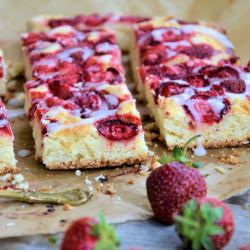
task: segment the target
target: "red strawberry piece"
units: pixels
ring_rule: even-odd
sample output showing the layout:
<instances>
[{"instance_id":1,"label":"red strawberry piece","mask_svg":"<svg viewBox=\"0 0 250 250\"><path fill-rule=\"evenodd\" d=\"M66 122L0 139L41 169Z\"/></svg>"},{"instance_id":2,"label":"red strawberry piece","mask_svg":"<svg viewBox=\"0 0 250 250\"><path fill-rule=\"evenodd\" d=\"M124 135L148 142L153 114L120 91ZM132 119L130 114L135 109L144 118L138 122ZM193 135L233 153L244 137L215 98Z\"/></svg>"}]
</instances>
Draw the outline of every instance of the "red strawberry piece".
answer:
<instances>
[{"instance_id":1,"label":"red strawberry piece","mask_svg":"<svg viewBox=\"0 0 250 250\"><path fill-rule=\"evenodd\" d=\"M28 35L22 36L22 41L24 46L26 46L26 47L31 45L38 41L44 40L46 39L46 35L43 33L29 32L31 33L26 34Z\"/></svg>"},{"instance_id":2,"label":"red strawberry piece","mask_svg":"<svg viewBox=\"0 0 250 250\"><path fill-rule=\"evenodd\" d=\"M111 109L115 109L119 104L119 99L116 97L112 95L105 95L105 93L101 93L97 91L91 90L86 90L88 91L83 91L80 95L76 97L75 101L77 105L81 108L81 116L82 118L89 117L89 113L92 111L96 111L100 109L105 110Z\"/></svg>"},{"instance_id":3,"label":"red strawberry piece","mask_svg":"<svg viewBox=\"0 0 250 250\"><path fill-rule=\"evenodd\" d=\"M240 93L244 93L246 88L244 80L240 79L232 78L231 79L227 79L222 81L220 85L226 89L226 91L233 93L240 94Z\"/></svg>"},{"instance_id":4,"label":"red strawberry piece","mask_svg":"<svg viewBox=\"0 0 250 250\"><path fill-rule=\"evenodd\" d=\"M106 138L113 141L126 140L127 140L135 136L139 133L139 129L140 121L138 118L131 115L116 115L114 116L108 116L110 117L104 119L97 122L96 125L98 132Z\"/></svg>"},{"instance_id":5,"label":"red strawberry piece","mask_svg":"<svg viewBox=\"0 0 250 250\"><path fill-rule=\"evenodd\" d=\"M186 80L193 86L196 87L205 87L209 85L209 84L208 80L204 78L204 76L196 74L197 75L192 75L188 76Z\"/></svg>"},{"instance_id":6,"label":"red strawberry piece","mask_svg":"<svg viewBox=\"0 0 250 250\"><path fill-rule=\"evenodd\" d=\"M143 78L150 74L158 76L160 78L169 78L170 80L185 79L191 72L191 68L190 68L184 64L178 64L180 65L170 66L156 66L144 67L140 67L140 72Z\"/></svg>"},{"instance_id":7,"label":"red strawberry piece","mask_svg":"<svg viewBox=\"0 0 250 250\"><path fill-rule=\"evenodd\" d=\"M63 83L69 84L73 84L79 81L80 79L80 74L81 70L80 65L70 63L66 62L62 62L58 61L55 66L50 67L46 64L42 65L38 65L33 68L33 78L47 83L51 83L55 81L59 81Z\"/></svg>"},{"instance_id":8,"label":"red strawberry piece","mask_svg":"<svg viewBox=\"0 0 250 250\"><path fill-rule=\"evenodd\" d=\"M108 21L109 17L110 16L103 16L96 14L91 14L93 15L88 15L84 17L85 21L84 21L86 25L91 26L93 27L102 25L103 24L107 21Z\"/></svg>"},{"instance_id":9,"label":"red strawberry piece","mask_svg":"<svg viewBox=\"0 0 250 250\"><path fill-rule=\"evenodd\" d=\"M0 67L0 78L4 77L3 76L4 70L3 72L3 67ZM0 57L0 64L2 64L1 59Z\"/></svg>"},{"instance_id":10,"label":"red strawberry piece","mask_svg":"<svg viewBox=\"0 0 250 250\"><path fill-rule=\"evenodd\" d=\"M129 16L123 15L121 17L120 15L119 21L121 22L134 24L132 23L138 23L148 21L152 18L148 17L138 16Z\"/></svg>"},{"instance_id":11,"label":"red strawberry piece","mask_svg":"<svg viewBox=\"0 0 250 250\"><path fill-rule=\"evenodd\" d=\"M208 76L212 76L211 75L217 68L216 66L212 65L205 65L207 66L203 66L199 69L198 73L202 75Z\"/></svg>"},{"instance_id":12,"label":"red strawberry piece","mask_svg":"<svg viewBox=\"0 0 250 250\"><path fill-rule=\"evenodd\" d=\"M102 98L101 94L96 91L92 90L94 91L86 91L82 92L80 96L77 96L75 101L81 108L86 109L95 110L99 110L101 106L102 102Z\"/></svg>"},{"instance_id":13,"label":"red strawberry piece","mask_svg":"<svg viewBox=\"0 0 250 250\"><path fill-rule=\"evenodd\" d=\"M195 198L205 197L207 190L206 183L204 178L199 171L193 168L185 166L184 164L177 162L171 162L156 169L152 171L146 181L147 195L155 216L158 219L163 222L168 224L172 224L175 216L179 211L182 208L183 204L192 198L197 197Z\"/></svg>"},{"instance_id":14,"label":"red strawberry piece","mask_svg":"<svg viewBox=\"0 0 250 250\"><path fill-rule=\"evenodd\" d=\"M187 55L191 57L196 57L194 58L202 59L211 58L211 55L212 57L214 53L214 49L209 45L205 44L195 44L189 47L182 47L179 52Z\"/></svg>"},{"instance_id":15,"label":"red strawberry piece","mask_svg":"<svg viewBox=\"0 0 250 250\"><path fill-rule=\"evenodd\" d=\"M224 91L222 87L218 85L213 85L210 90L206 91L196 91L196 94L191 97L191 99L201 99L206 100L212 97L214 97L224 95Z\"/></svg>"},{"instance_id":16,"label":"red strawberry piece","mask_svg":"<svg viewBox=\"0 0 250 250\"><path fill-rule=\"evenodd\" d=\"M120 72L119 68L114 67L110 67L106 69L105 70L104 66L95 59L93 58L89 58L86 63L84 67L85 73L84 71L83 77L84 81L91 82L103 82L105 81L111 84L116 84L122 82L123 80L122 74Z\"/></svg>"},{"instance_id":17,"label":"red strawberry piece","mask_svg":"<svg viewBox=\"0 0 250 250\"><path fill-rule=\"evenodd\" d=\"M155 91L158 92L156 93L162 96L167 97L180 94L184 92L185 88L189 87L187 86L189 85L177 84L179 83L168 81L170 82L164 82L160 84L159 90Z\"/></svg>"},{"instance_id":18,"label":"red strawberry piece","mask_svg":"<svg viewBox=\"0 0 250 250\"><path fill-rule=\"evenodd\" d=\"M221 120L222 116L221 115L214 112L214 111L208 102L205 100L204 99L206 99L206 96L203 98L203 96L197 96L200 98L196 100L193 105L194 110L198 113L199 118L199 122L201 122L209 124L217 123ZM194 117L194 114L190 112L190 111L187 105L184 105L184 108L186 111L191 117L191 118L195 120L196 114Z\"/></svg>"},{"instance_id":19,"label":"red strawberry piece","mask_svg":"<svg viewBox=\"0 0 250 250\"><path fill-rule=\"evenodd\" d=\"M163 45L159 44L161 45L152 46L145 48L141 51L142 60L142 64L147 65L155 65L159 64L166 58L167 54L166 55L166 50Z\"/></svg>"},{"instance_id":20,"label":"red strawberry piece","mask_svg":"<svg viewBox=\"0 0 250 250\"><path fill-rule=\"evenodd\" d=\"M250 72L250 60L247 65L244 69L246 72Z\"/></svg>"},{"instance_id":21,"label":"red strawberry piece","mask_svg":"<svg viewBox=\"0 0 250 250\"><path fill-rule=\"evenodd\" d=\"M123 78L121 74L118 69L114 68L115 67L112 67L108 68L105 74L106 74L105 77L105 81L106 81L111 84L118 84L122 82L123 80Z\"/></svg>"},{"instance_id":22,"label":"red strawberry piece","mask_svg":"<svg viewBox=\"0 0 250 250\"><path fill-rule=\"evenodd\" d=\"M216 68L214 71L210 72L209 77L223 78L227 78L231 77L235 78L239 78L239 74L237 70L231 66L223 66Z\"/></svg>"},{"instance_id":23,"label":"red strawberry piece","mask_svg":"<svg viewBox=\"0 0 250 250\"><path fill-rule=\"evenodd\" d=\"M219 62L220 65L231 64L236 64L238 62L239 58L239 57L232 55L230 58L221 60ZM232 53L233 55L233 50Z\"/></svg>"},{"instance_id":24,"label":"red strawberry piece","mask_svg":"<svg viewBox=\"0 0 250 250\"><path fill-rule=\"evenodd\" d=\"M182 25L195 25L199 23L196 21L191 21L179 20L178 18L177 22Z\"/></svg>"},{"instance_id":25,"label":"red strawberry piece","mask_svg":"<svg viewBox=\"0 0 250 250\"><path fill-rule=\"evenodd\" d=\"M34 118L34 115L37 109L38 103L37 101L33 103L29 109L28 114L28 119L31 120Z\"/></svg>"},{"instance_id":26,"label":"red strawberry piece","mask_svg":"<svg viewBox=\"0 0 250 250\"><path fill-rule=\"evenodd\" d=\"M84 217L73 222L70 226L65 233L63 241L61 246L61 250L85 250L104 249L117 250L118 248L119 242L113 227L107 224L103 217L99 222L93 218L88 217Z\"/></svg>"},{"instance_id":27,"label":"red strawberry piece","mask_svg":"<svg viewBox=\"0 0 250 250\"><path fill-rule=\"evenodd\" d=\"M234 230L234 220L231 212L230 207L221 201L215 198L205 197L199 199L193 199L189 201L184 205L179 214L176 218L176 229L186 248L191 249L197 250L202 249L222 249L230 240L233 234Z\"/></svg>"},{"instance_id":28,"label":"red strawberry piece","mask_svg":"<svg viewBox=\"0 0 250 250\"><path fill-rule=\"evenodd\" d=\"M72 97L73 95L73 94L70 90L71 86L66 84L64 84L58 81L56 81L49 84L49 88L52 94L57 97L61 99L66 100Z\"/></svg>"},{"instance_id":29,"label":"red strawberry piece","mask_svg":"<svg viewBox=\"0 0 250 250\"><path fill-rule=\"evenodd\" d=\"M179 29L175 28L171 27L173 28L165 28L165 32L163 32L162 37L162 41L165 42L173 42L177 41L182 40L184 39L184 35L186 35Z\"/></svg>"}]
</instances>

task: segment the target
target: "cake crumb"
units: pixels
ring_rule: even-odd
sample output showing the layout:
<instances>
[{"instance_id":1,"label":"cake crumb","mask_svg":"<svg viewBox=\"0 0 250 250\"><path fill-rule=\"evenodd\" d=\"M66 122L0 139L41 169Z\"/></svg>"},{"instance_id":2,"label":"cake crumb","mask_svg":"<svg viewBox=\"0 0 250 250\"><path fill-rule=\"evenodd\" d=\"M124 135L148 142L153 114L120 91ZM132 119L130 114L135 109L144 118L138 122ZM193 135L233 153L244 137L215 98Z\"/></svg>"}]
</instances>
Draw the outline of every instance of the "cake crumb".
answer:
<instances>
[{"instance_id":1,"label":"cake crumb","mask_svg":"<svg viewBox=\"0 0 250 250\"><path fill-rule=\"evenodd\" d=\"M105 188L104 193L108 195L113 195L117 192L115 188L114 183L110 183L108 184L107 184Z\"/></svg>"},{"instance_id":2,"label":"cake crumb","mask_svg":"<svg viewBox=\"0 0 250 250\"><path fill-rule=\"evenodd\" d=\"M8 222L4 225L6 225L6 227L12 227L16 225L15 222L11 221L12 222Z\"/></svg>"},{"instance_id":3,"label":"cake crumb","mask_svg":"<svg viewBox=\"0 0 250 250\"><path fill-rule=\"evenodd\" d=\"M218 166L215 167L216 172L218 172L220 174L225 174L226 170L222 167Z\"/></svg>"},{"instance_id":4,"label":"cake crumb","mask_svg":"<svg viewBox=\"0 0 250 250\"><path fill-rule=\"evenodd\" d=\"M96 182L102 182L106 181L106 176L105 176L102 174L99 175L94 178Z\"/></svg>"},{"instance_id":5,"label":"cake crumb","mask_svg":"<svg viewBox=\"0 0 250 250\"><path fill-rule=\"evenodd\" d=\"M76 170L75 173L75 175L79 177L80 175L81 177L81 171L80 170Z\"/></svg>"},{"instance_id":6,"label":"cake crumb","mask_svg":"<svg viewBox=\"0 0 250 250\"><path fill-rule=\"evenodd\" d=\"M218 159L220 162L232 165L236 165L242 162L240 160L237 156L233 155L228 155L224 154L220 156L219 155Z\"/></svg>"},{"instance_id":7,"label":"cake crumb","mask_svg":"<svg viewBox=\"0 0 250 250\"><path fill-rule=\"evenodd\" d=\"M73 209L73 208L70 204L66 203L63 205L63 210L66 211Z\"/></svg>"},{"instance_id":8,"label":"cake crumb","mask_svg":"<svg viewBox=\"0 0 250 250\"><path fill-rule=\"evenodd\" d=\"M134 184L134 180L133 179L129 179L127 182L128 185L133 185Z\"/></svg>"}]
</instances>

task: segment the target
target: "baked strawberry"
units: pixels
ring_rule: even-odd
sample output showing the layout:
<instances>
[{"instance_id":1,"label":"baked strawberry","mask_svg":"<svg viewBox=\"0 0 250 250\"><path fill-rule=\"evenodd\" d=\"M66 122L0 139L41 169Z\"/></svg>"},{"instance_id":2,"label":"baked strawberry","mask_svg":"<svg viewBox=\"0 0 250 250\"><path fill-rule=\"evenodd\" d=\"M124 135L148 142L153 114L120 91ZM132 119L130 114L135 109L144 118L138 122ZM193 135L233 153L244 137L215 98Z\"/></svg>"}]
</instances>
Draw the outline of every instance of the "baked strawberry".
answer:
<instances>
[{"instance_id":1,"label":"baked strawberry","mask_svg":"<svg viewBox=\"0 0 250 250\"><path fill-rule=\"evenodd\" d=\"M85 217L75 221L70 226L65 233L63 241L61 246L61 250L92 250L96 249L109 250L114 250L118 249L119 242L114 229L111 225L107 224L103 216L100 216L100 221L98 222L95 218Z\"/></svg>"},{"instance_id":2,"label":"baked strawberry","mask_svg":"<svg viewBox=\"0 0 250 250\"><path fill-rule=\"evenodd\" d=\"M179 52L187 55L191 57L194 57L200 59L204 59L212 57L214 53L214 49L209 45L205 44L195 44L191 46L193 47L185 47L181 48Z\"/></svg>"},{"instance_id":3,"label":"baked strawberry","mask_svg":"<svg viewBox=\"0 0 250 250\"><path fill-rule=\"evenodd\" d=\"M99 121L96 124L97 129L100 134L109 140L115 141L122 140L127 140L135 136L139 133L139 127L141 124L140 120L136 117L135 116L126 114L127 115L120 115L110 116Z\"/></svg>"},{"instance_id":4,"label":"baked strawberry","mask_svg":"<svg viewBox=\"0 0 250 250\"><path fill-rule=\"evenodd\" d=\"M225 88L228 92L235 93L237 94L244 93L246 88L244 80L240 79L233 78L231 79L227 79L221 82L221 86Z\"/></svg>"},{"instance_id":5,"label":"baked strawberry","mask_svg":"<svg viewBox=\"0 0 250 250\"><path fill-rule=\"evenodd\" d=\"M197 199L193 199L187 202L183 207L180 212L180 214L175 217L176 230L182 240L184 244L184 248L196 250L203 249L211 250L214 249L222 249L230 240L233 234L234 228L234 222L230 207L221 201L215 198L206 197L206 198Z\"/></svg>"},{"instance_id":6,"label":"baked strawberry","mask_svg":"<svg viewBox=\"0 0 250 250\"><path fill-rule=\"evenodd\" d=\"M165 97L169 97L174 95L178 95L184 92L188 85L180 84L179 84L176 82L170 81L166 81L168 82L162 82L159 87L156 91L157 94Z\"/></svg>"},{"instance_id":7,"label":"baked strawberry","mask_svg":"<svg viewBox=\"0 0 250 250\"><path fill-rule=\"evenodd\" d=\"M171 224L174 222L174 218L185 203L192 198L200 198L206 196L207 190L206 182L204 178L199 171L189 166L198 166L194 163L190 164L190 162L184 155L180 148L176 147L173 152L174 157L167 157L165 154L160 160L161 164L162 163L168 162L160 167L153 170L147 179L146 184L147 191L147 195L153 211L156 218L163 222L167 224Z\"/></svg>"}]
</instances>

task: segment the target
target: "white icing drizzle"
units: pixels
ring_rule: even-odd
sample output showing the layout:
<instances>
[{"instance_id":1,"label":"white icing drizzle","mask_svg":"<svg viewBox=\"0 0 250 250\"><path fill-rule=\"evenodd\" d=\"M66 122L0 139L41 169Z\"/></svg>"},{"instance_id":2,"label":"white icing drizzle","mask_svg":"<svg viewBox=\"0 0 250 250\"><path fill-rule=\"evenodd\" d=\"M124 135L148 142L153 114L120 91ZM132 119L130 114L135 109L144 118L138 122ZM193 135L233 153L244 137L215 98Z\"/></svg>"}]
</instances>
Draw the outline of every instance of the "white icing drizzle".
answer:
<instances>
[{"instance_id":1,"label":"white icing drizzle","mask_svg":"<svg viewBox=\"0 0 250 250\"><path fill-rule=\"evenodd\" d=\"M113 110L100 110L92 113L93 117L89 118L82 119L78 122L69 125L65 125L58 123L60 122L53 123L47 122L49 121L45 119L48 118L53 118L58 112L63 111L68 113L69 112L61 107L53 107L45 114L41 121L44 124L46 124L48 133L52 133L59 130L68 128L72 128L78 126L92 124L96 122L97 121L109 116L114 115L117 113L117 109Z\"/></svg>"},{"instance_id":2,"label":"white icing drizzle","mask_svg":"<svg viewBox=\"0 0 250 250\"><path fill-rule=\"evenodd\" d=\"M62 61L72 62L74 60L70 57L73 53L80 52L82 53L82 58L84 61L88 59L89 57L93 55L93 50L87 47L83 47L85 48L75 48L67 49L58 54L58 59Z\"/></svg>"},{"instance_id":3,"label":"white icing drizzle","mask_svg":"<svg viewBox=\"0 0 250 250\"><path fill-rule=\"evenodd\" d=\"M227 47L229 48L233 48L234 47L233 45L227 37L227 36L220 32L210 27L202 26L204 25L183 25L182 28L183 31L187 33L193 32L195 31L206 34L213 36L215 38Z\"/></svg>"},{"instance_id":4,"label":"white icing drizzle","mask_svg":"<svg viewBox=\"0 0 250 250\"><path fill-rule=\"evenodd\" d=\"M164 28L160 28L162 29L156 29L151 32L151 34L154 40L157 41L162 41L162 36L166 31L166 29Z\"/></svg>"},{"instance_id":5,"label":"white icing drizzle","mask_svg":"<svg viewBox=\"0 0 250 250\"><path fill-rule=\"evenodd\" d=\"M202 143L202 138L201 136L197 138L197 146L194 150L194 154L197 156L202 157L200 156L204 156L208 153L207 152L203 146Z\"/></svg>"},{"instance_id":6,"label":"white icing drizzle","mask_svg":"<svg viewBox=\"0 0 250 250\"><path fill-rule=\"evenodd\" d=\"M114 45L109 44L111 43L105 42L103 43L101 43L96 46L96 51L100 53L103 52L101 53L109 52L113 50Z\"/></svg>"}]
</instances>

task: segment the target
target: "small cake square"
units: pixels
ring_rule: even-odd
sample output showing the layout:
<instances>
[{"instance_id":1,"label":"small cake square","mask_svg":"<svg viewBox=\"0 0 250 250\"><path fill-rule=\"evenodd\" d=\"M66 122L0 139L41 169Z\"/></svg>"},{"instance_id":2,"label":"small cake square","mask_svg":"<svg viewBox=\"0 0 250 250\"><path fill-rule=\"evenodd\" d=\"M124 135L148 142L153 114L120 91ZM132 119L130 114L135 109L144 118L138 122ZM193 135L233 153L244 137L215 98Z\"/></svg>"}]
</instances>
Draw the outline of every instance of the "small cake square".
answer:
<instances>
[{"instance_id":1,"label":"small cake square","mask_svg":"<svg viewBox=\"0 0 250 250\"><path fill-rule=\"evenodd\" d=\"M121 15L109 14L105 15L93 14L87 15L79 15L72 17L65 17L58 15L53 16L45 15L36 16L31 19L28 24L29 30L38 32L43 31L47 31L52 28L54 28L65 25L69 25L79 30L93 29L97 29L101 27L104 27L112 29L115 32L118 43L122 50L128 50L129 43L129 39L128 32L132 25L138 23L149 20L151 18L147 17L133 16Z\"/></svg>"},{"instance_id":2,"label":"small cake square","mask_svg":"<svg viewBox=\"0 0 250 250\"><path fill-rule=\"evenodd\" d=\"M250 140L250 74L243 67L238 65L236 57L233 50L233 46L221 28L202 22L187 22L171 18L157 18L147 22L138 24L133 32L133 43L131 47L131 57L135 78L138 84L138 89L144 93L150 108L168 148L172 148L177 145L184 146L185 142L193 136L198 134L202 135L201 141L204 147L219 147L241 145ZM197 142L193 142L190 146L194 146Z\"/></svg>"},{"instance_id":3,"label":"small cake square","mask_svg":"<svg viewBox=\"0 0 250 250\"><path fill-rule=\"evenodd\" d=\"M5 109L4 105L1 99L0 100L0 157L0 175L10 172L16 172L17 170L16 166L16 162L14 154L14 148L13 143L14 139L12 131L9 123L7 119L7 113Z\"/></svg>"},{"instance_id":4,"label":"small cake square","mask_svg":"<svg viewBox=\"0 0 250 250\"><path fill-rule=\"evenodd\" d=\"M3 53L1 49L0 50L0 96L4 95L6 90L6 70L4 60Z\"/></svg>"},{"instance_id":5,"label":"small cake square","mask_svg":"<svg viewBox=\"0 0 250 250\"><path fill-rule=\"evenodd\" d=\"M125 164L132 164L144 162L147 157L147 147L144 140L144 135L139 114L136 109L135 102L125 82L124 71L121 62L121 52L117 45L114 34L108 30L79 31L70 26L61 26L44 33L28 33L22 34L23 51L26 64L27 75L30 80L25 85L26 100L25 106L33 131L36 147L36 156L41 159L48 169L92 168L118 166Z\"/></svg>"}]
</instances>

